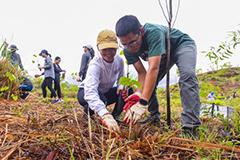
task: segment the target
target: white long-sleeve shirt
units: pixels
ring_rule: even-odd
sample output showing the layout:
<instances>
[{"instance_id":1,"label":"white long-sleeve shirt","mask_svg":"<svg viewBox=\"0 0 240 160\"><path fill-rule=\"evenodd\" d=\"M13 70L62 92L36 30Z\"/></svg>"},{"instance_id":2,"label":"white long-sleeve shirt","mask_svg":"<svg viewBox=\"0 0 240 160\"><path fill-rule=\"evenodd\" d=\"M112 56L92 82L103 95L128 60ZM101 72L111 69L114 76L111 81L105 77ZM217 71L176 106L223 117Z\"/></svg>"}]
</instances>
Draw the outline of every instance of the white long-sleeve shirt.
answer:
<instances>
[{"instance_id":1,"label":"white long-sleeve shirt","mask_svg":"<svg viewBox=\"0 0 240 160\"><path fill-rule=\"evenodd\" d=\"M99 91L104 94L110 90L117 81L117 85L119 88L119 79L124 76L125 76L124 68L124 64L123 60L119 55L115 55L113 63L109 63L104 60L101 56L95 56L91 62L90 62L86 77L79 87L84 89L84 98L87 102L90 108L101 117L105 114L109 112L106 108L106 106L100 98L98 92Z\"/></svg>"}]
</instances>

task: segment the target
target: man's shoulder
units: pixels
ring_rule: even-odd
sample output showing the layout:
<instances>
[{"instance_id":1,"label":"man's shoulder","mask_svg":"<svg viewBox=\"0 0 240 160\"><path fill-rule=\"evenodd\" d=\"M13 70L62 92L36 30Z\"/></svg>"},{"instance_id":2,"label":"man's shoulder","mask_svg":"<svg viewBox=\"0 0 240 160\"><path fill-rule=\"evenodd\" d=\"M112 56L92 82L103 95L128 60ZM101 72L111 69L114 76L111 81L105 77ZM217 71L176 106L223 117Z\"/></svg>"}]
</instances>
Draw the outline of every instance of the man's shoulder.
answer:
<instances>
[{"instance_id":1,"label":"man's shoulder","mask_svg":"<svg viewBox=\"0 0 240 160\"><path fill-rule=\"evenodd\" d=\"M150 23L145 23L143 26L144 30L147 31L160 30L164 31L168 28L166 26L158 24Z\"/></svg>"}]
</instances>

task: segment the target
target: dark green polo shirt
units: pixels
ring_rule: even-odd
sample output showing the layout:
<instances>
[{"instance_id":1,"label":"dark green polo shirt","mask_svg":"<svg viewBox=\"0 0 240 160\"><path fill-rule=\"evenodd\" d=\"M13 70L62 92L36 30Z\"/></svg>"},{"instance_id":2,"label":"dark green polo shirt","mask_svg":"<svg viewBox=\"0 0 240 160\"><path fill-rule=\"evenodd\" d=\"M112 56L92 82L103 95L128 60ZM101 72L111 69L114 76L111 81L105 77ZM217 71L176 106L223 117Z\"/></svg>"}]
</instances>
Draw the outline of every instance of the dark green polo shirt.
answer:
<instances>
[{"instance_id":1,"label":"dark green polo shirt","mask_svg":"<svg viewBox=\"0 0 240 160\"><path fill-rule=\"evenodd\" d=\"M135 53L130 51L126 49L124 49L124 54L128 62L128 64L133 64L139 61L140 56L143 60L147 61L148 57L151 57L165 54L166 50L167 40L168 31L168 27L161 25L146 23L143 27L145 31L145 33L143 37L142 38L142 44L138 52ZM181 47L188 44L195 43L193 39L191 39L188 35L183 33L179 30L172 28L171 33L171 37L170 41L171 45L170 52L172 53Z\"/></svg>"}]
</instances>

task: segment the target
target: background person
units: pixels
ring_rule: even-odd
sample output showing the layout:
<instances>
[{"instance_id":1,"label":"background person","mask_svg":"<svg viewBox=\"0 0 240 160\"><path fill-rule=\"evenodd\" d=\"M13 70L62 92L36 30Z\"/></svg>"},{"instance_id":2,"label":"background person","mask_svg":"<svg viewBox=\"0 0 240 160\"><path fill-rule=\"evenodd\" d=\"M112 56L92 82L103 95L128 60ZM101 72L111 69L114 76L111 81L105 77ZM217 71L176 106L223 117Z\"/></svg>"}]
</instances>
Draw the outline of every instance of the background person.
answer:
<instances>
[{"instance_id":1,"label":"background person","mask_svg":"<svg viewBox=\"0 0 240 160\"><path fill-rule=\"evenodd\" d=\"M80 69L77 79L78 82L83 81L85 79L89 63L93 58L95 54L95 53L91 45L85 45L87 46L83 46L84 50L84 54L82 56Z\"/></svg>"},{"instance_id":2,"label":"background person","mask_svg":"<svg viewBox=\"0 0 240 160\"><path fill-rule=\"evenodd\" d=\"M24 70L21 59L20 55L17 53L16 52L18 49L16 45L12 44L9 48L10 51L7 51L8 44L9 43L5 42L3 51L2 52L2 56L7 57L12 65L15 66L19 66L21 70Z\"/></svg>"},{"instance_id":3,"label":"background person","mask_svg":"<svg viewBox=\"0 0 240 160\"><path fill-rule=\"evenodd\" d=\"M212 101L215 100L216 96L215 98L215 95L213 91L209 93L207 97L208 101Z\"/></svg>"},{"instance_id":4,"label":"background person","mask_svg":"<svg viewBox=\"0 0 240 160\"><path fill-rule=\"evenodd\" d=\"M30 94L26 91L32 91L33 87L33 85L31 81L26 77L23 76L19 79L22 80L22 83L20 83L20 88L19 86L20 92L20 97L23 99L27 99L29 95Z\"/></svg>"},{"instance_id":5,"label":"background person","mask_svg":"<svg viewBox=\"0 0 240 160\"><path fill-rule=\"evenodd\" d=\"M61 58L57 56L56 58L55 56L54 65L53 63L55 75L54 84L54 88L56 92L57 90L58 97L61 103L63 103L61 92L60 81L60 74L61 76L60 72L64 72L65 73L66 71L61 69L61 67L59 65L60 61L61 63Z\"/></svg>"},{"instance_id":6,"label":"background person","mask_svg":"<svg viewBox=\"0 0 240 160\"><path fill-rule=\"evenodd\" d=\"M52 84L55 78L55 74L54 69L52 62L51 56L48 52L48 51L44 49L40 52L39 56L41 56L46 59L44 61L44 66L39 66L39 69L44 69L44 79L42 83L42 89L43 97L46 98L47 94L46 86L47 88L48 86L48 88L51 92L51 96L56 98L52 101L53 105L54 103L58 103L60 100L58 99L54 89L52 88ZM35 77L39 77L41 75L35 75Z\"/></svg>"},{"instance_id":7,"label":"background person","mask_svg":"<svg viewBox=\"0 0 240 160\"><path fill-rule=\"evenodd\" d=\"M126 15L118 20L116 24L116 33L124 49L124 54L129 64L133 64L138 74L138 81L142 84L143 90L137 89L138 97L140 97L139 102L132 106L127 112L125 116L124 120L128 125L133 118L133 124L137 123L148 108L150 114L150 118L154 124L160 124L160 118L159 105L156 91L159 80L162 80L166 73L166 41L168 33L168 27L160 25L148 23L142 26L136 17L132 15ZM170 67L176 64L179 70L180 74L179 87L180 85L180 93L183 110L181 115L182 121L185 131L195 134L196 132L195 128L202 124L199 119L200 107L201 103L200 102L198 80L195 73L196 61L197 54L195 42L187 34L183 33L179 30L173 28L171 32L171 52ZM146 70L139 58L148 61L148 70Z\"/></svg>"},{"instance_id":8,"label":"background person","mask_svg":"<svg viewBox=\"0 0 240 160\"><path fill-rule=\"evenodd\" d=\"M99 33L97 40L97 44L100 55L95 57L90 63L87 73L86 79L80 84L78 93L77 98L79 102L84 108L85 115L88 114L88 109L91 117L96 112L102 119L104 125L120 134L120 130L116 120L123 110L123 106L118 106L118 95L119 91L124 87L119 84L119 79L125 75L124 70L124 64L123 60L120 56L116 54L118 48L118 44L116 35L113 31L109 30L104 30ZM105 106L112 104L115 103L115 107L111 115ZM113 87L116 82L117 82L117 86Z\"/></svg>"}]
</instances>

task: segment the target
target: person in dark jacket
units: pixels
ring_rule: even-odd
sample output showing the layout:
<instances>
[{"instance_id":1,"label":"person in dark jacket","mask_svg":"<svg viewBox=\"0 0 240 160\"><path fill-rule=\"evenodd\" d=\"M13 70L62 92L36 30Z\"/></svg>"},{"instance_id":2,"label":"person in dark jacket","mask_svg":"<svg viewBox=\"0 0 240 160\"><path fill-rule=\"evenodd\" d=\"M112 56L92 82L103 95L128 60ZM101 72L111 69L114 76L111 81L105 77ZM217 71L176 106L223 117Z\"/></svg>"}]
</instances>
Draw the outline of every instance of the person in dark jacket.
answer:
<instances>
[{"instance_id":1,"label":"person in dark jacket","mask_svg":"<svg viewBox=\"0 0 240 160\"><path fill-rule=\"evenodd\" d=\"M17 66L17 67L19 66L21 70L24 70L20 55L17 53L16 52L18 49L16 45L12 44L9 48L10 51L7 51L8 44L9 43L5 42L5 45L1 55L4 57L7 57L10 62L13 66Z\"/></svg>"},{"instance_id":2,"label":"person in dark jacket","mask_svg":"<svg viewBox=\"0 0 240 160\"><path fill-rule=\"evenodd\" d=\"M61 63L61 58L57 56L56 58L55 56L55 60L53 65L54 67L55 77L54 84L54 88L56 92L57 90L58 97L61 103L63 103L63 102L61 94L60 79L60 74L61 76L60 72L64 72L65 73L66 71L61 69L61 67L59 65L60 61Z\"/></svg>"},{"instance_id":3,"label":"person in dark jacket","mask_svg":"<svg viewBox=\"0 0 240 160\"><path fill-rule=\"evenodd\" d=\"M83 81L85 79L89 63L93 58L94 56L94 51L91 45L85 45L87 46L83 46L84 50L85 53L82 56L81 64L79 73L77 79L78 82Z\"/></svg>"},{"instance_id":4,"label":"person in dark jacket","mask_svg":"<svg viewBox=\"0 0 240 160\"><path fill-rule=\"evenodd\" d=\"M23 76L19 79L23 82L20 83L20 88L19 86L20 92L20 97L23 99L27 99L29 95L30 94L26 91L31 91L33 89L33 85L31 81L26 77Z\"/></svg>"},{"instance_id":5,"label":"person in dark jacket","mask_svg":"<svg viewBox=\"0 0 240 160\"><path fill-rule=\"evenodd\" d=\"M44 66L39 66L39 69L44 69L44 80L42 84L42 88L43 96L45 99L47 95L46 87L48 87L48 88L51 92L51 97L55 97L55 100L52 101L53 105L55 103L57 103L61 101L58 99L55 91L52 87L53 80L55 79L55 75L54 68L52 62L51 56L48 52L48 51L44 49L40 52L39 56L41 56L46 59L44 61ZM35 77L39 77L41 75L35 75Z\"/></svg>"}]
</instances>

